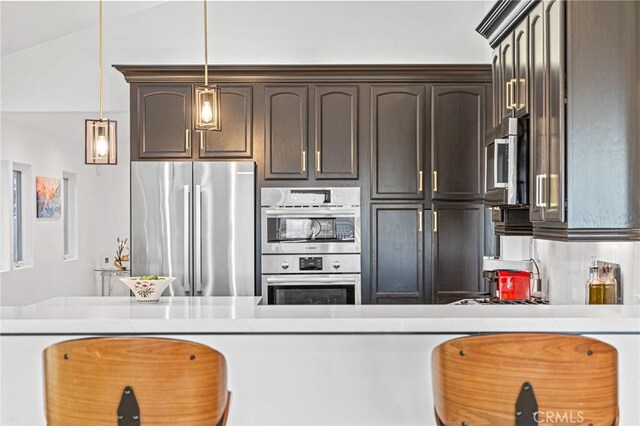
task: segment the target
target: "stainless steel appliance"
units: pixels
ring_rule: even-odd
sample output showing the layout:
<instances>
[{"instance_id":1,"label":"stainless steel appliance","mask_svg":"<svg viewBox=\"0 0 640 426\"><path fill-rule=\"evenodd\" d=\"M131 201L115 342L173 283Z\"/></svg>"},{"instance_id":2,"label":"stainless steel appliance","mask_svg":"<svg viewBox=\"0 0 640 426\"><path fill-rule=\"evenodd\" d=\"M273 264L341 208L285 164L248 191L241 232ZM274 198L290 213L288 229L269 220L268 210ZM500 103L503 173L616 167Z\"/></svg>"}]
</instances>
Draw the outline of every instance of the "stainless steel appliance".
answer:
<instances>
[{"instance_id":1,"label":"stainless steel appliance","mask_svg":"<svg viewBox=\"0 0 640 426\"><path fill-rule=\"evenodd\" d=\"M255 294L254 260L255 227L254 223L255 177L255 163L249 162L132 162L131 167L131 267L133 276L153 274L172 276L177 278L165 293L178 296L186 295L207 296L250 296Z\"/></svg>"},{"instance_id":2,"label":"stainless steel appliance","mask_svg":"<svg viewBox=\"0 0 640 426\"><path fill-rule=\"evenodd\" d=\"M360 188L262 188L261 193L262 237L262 254L291 253L360 253Z\"/></svg>"},{"instance_id":3,"label":"stainless steel appliance","mask_svg":"<svg viewBox=\"0 0 640 426\"><path fill-rule=\"evenodd\" d=\"M262 289L263 303L271 305L292 304L361 304L361 285L360 254L328 254L326 255L271 255L262 257Z\"/></svg>"},{"instance_id":4,"label":"stainless steel appliance","mask_svg":"<svg viewBox=\"0 0 640 426\"><path fill-rule=\"evenodd\" d=\"M360 188L263 188L261 192L262 206L262 288L263 304L361 304L360 227Z\"/></svg>"},{"instance_id":5,"label":"stainless steel appliance","mask_svg":"<svg viewBox=\"0 0 640 426\"><path fill-rule=\"evenodd\" d=\"M529 204L529 160L528 119L509 118L487 133L485 145L485 198L490 206L520 206Z\"/></svg>"}]
</instances>

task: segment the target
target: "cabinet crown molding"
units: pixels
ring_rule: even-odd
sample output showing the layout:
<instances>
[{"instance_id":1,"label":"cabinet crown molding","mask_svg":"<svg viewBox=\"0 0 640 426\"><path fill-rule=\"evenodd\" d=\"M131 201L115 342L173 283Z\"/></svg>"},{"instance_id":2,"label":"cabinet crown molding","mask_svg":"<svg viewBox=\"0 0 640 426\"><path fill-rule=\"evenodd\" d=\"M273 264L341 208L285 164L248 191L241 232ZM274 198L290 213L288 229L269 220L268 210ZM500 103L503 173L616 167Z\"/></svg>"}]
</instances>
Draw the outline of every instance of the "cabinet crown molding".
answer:
<instances>
[{"instance_id":1,"label":"cabinet crown molding","mask_svg":"<svg viewBox=\"0 0 640 426\"><path fill-rule=\"evenodd\" d=\"M490 47L495 48L504 37L507 34L516 26L523 16L541 0L498 0L492 7L476 28L477 32L489 41Z\"/></svg>"},{"instance_id":2,"label":"cabinet crown molding","mask_svg":"<svg viewBox=\"0 0 640 426\"><path fill-rule=\"evenodd\" d=\"M209 66L209 80L222 83L295 82L405 82L413 81L426 82L491 82L491 65L487 64L391 64L347 65L225 65ZM199 65L112 65L115 69L122 73L126 81L130 83L204 83L203 66Z\"/></svg>"}]
</instances>

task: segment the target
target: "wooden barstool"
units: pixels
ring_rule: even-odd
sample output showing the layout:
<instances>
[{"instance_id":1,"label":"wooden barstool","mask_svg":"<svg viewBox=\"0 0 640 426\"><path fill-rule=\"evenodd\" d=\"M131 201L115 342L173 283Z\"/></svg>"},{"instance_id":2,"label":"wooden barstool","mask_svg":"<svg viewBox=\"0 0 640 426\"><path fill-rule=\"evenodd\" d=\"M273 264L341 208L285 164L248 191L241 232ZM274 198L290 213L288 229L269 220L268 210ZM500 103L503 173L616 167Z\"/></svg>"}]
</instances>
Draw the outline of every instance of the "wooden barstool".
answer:
<instances>
[{"instance_id":1,"label":"wooden barstool","mask_svg":"<svg viewBox=\"0 0 640 426\"><path fill-rule=\"evenodd\" d=\"M46 415L48 425L82 425L86 426L101 425L193 425L221 426L226 424L231 393L227 391L227 372L225 359L222 354L204 345L184 341L156 338L89 338L58 343L47 348L44 352Z\"/></svg>"},{"instance_id":2,"label":"wooden barstool","mask_svg":"<svg viewBox=\"0 0 640 426\"><path fill-rule=\"evenodd\" d=\"M609 426L618 424L617 350L610 345L594 339L575 335L545 334L495 334L459 338L444 343L435 348L432 354L433 387L435 412L438 424L448 426L505 425L576 424L597 426L604 425Z\"/></svg>"}]
</instances>

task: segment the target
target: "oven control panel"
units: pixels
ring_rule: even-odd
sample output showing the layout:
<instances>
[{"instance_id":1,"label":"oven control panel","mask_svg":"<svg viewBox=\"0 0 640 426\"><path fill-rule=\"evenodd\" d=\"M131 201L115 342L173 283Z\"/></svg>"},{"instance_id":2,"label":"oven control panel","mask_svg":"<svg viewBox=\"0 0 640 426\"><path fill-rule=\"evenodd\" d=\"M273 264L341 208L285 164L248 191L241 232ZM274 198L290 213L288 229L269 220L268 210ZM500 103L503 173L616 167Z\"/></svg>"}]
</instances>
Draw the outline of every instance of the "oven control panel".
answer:
<instances>
[{"instance_id":1,"label":"oven control panel","mask_svg":"<svg viewBox=\"0 0 640 426\"><path fill-rule=\"evenodd\" d=\"M323 267L322 257L299 257L299 271L322 271Z\"/></svg>"},{"instance_id":2,"label":"oven control panel","mask_svg":"<svg viewBox=\"0 0 640 426\"><path fill-rule=\"evenodd\" d=\"M360 273L361 269L361 258L360 254L325 254L312 256L304 255L281 254L279 255L261 255L261 272L264 274L311 274L326 273L330 274L339 273Z\"/></svg>"}]
</instances>

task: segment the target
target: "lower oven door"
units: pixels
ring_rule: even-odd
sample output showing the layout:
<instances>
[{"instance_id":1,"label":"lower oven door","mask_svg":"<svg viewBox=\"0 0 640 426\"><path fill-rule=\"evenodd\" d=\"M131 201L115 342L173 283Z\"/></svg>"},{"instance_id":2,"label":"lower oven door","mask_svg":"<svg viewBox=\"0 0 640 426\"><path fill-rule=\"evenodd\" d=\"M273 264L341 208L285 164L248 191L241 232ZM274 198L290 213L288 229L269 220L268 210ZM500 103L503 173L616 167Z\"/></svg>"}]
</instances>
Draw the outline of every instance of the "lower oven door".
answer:
<instances>
[{"instance_id":1,"label":"lower oven door","mask_svg":"<svg viewBox=\"0 0 640 426\"><path fill-rule=\"evenodd\" d=\"M262 275L262 291L263 303L269 305L316 305L321 304L352 305L361 303L361 279L360 274L320 274L314 275L307 274L303 275Z\"/></svg>"}]
</instances>

